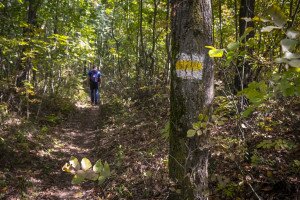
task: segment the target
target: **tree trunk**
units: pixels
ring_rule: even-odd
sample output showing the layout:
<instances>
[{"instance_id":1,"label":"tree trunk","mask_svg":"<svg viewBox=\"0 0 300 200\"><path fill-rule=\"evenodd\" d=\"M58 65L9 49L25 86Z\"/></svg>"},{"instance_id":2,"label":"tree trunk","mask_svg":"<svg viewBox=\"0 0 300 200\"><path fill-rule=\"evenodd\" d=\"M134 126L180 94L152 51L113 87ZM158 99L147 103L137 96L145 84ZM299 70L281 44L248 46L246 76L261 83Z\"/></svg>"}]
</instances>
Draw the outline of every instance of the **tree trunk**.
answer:
<instances>
[{"instance_id":1,"label":"tree trunk","mask_svg":"<svg viewBox=\"0 0 300 200\"><path fill-rule=\"evenodd\" d=\"M164 83L167 84L169 83L169 74L170 70L171 54L171 37L169 32L170 26L169 28L170 11L170 3L171 2L167 1L167 8L166 19L167 23L166 24L166 28L165 28L167 33L166 36L165 40L165 44L167 55L166 62L164 70L163 79L164 79Z\"/></svg>"},{"instance_id":2,"label":"tree trunk","mask_svg":"<svg viewBox=\"0 0 300 200\"><path fill-rule=\"evenodd\" d=\"M153 14L152 34L152 47L150 55L151 60L149 76L149 84L151 85L155 84L155 72L155 62L156 60L154 54L155 56L156 44L156 32L157 10L157 4L158 6L157 0L154 0L153 4L154 9Z\"/></svg>"},{"instance_id":3,"label":"tree trunk","mask_svg":"<svg viewBox=\"0 0 300 200\"><path fill-rule=\"evenodd\" d=\"M235 36L236 42L238 39L238 10L237 12L238 9L237 0L235 0L234 3L235 18Z\"/></svg>"},{"instance_id":4,"label":"tree trunk","mask_svg":"<svg viewBox=\"0 0 300 200\"><path fill-rule=\"evenodd\" d=\"M218 1L219 15L219 22L220 38L220 44L219 48L222 49L223 47L223 38L222 23L222 0L220 0Z\"/></svg>"},{"instance_id":5,"label":"tree trunk","mask_svg":"<svg viewBox=\"0 0 300 200\"><path fill-rule=\"evenodd\" d=\"M28 2L27 22L29 26L25 28L24 27L23 34L26 39L33 37L34 30L37 26L37 11L41 3L41 0L27 0ZM20 71L20 73L17 78L16 82L16 86L19 87L23 86L23 82L25 81L28 74L32 66L31 61L28 59L24 59L24 57L23 53L27 51L30 47L28 46L24 46L24 47L22 50L21 57L18 62L18 68ZM22 61L25 60L25 62Z\"/></svg>"},{"instance_id":6,"label":"tree trunk","mask_svg":"<svg viewBox=\"0 0 300 200\"><path fill-rule=\"evenodd\" d=\"M145 53L144 39L143 30L143 0L140 0L139 5L139 53L139 67L140 69L144 69L144 76L146 76L146 66L145 58L146 60ZM140 78L141 80L141 77Z\"/></svg>"},{"instance_id":7,"label":"tree trunk","mask_svg":"<svg viewBox=\"0 0 300 200\"><path fill-rule=\"evenodd\" d=\"M195 136L191 138L187 138L187 131L192 128L192 124L198 121L198 114L209 115L210 108L213 98L214 89L213 88L213 64L212 60L208 55L208 50L204 47L207 45L212 45L212 23L211 2L206 0L190 0L186 1L178 0L174 0L171 5L172 9L172 53L171 76L171 95L170 138L169 161L169 172L171 180L174 182L174 190L170 191L169 200L195 199L199 200L208 199L208 142L209 136L208 132L199 136Z\"/></svg>"},{"instance_id":8,"label":"tree trunk","mask_svg":"<svg viewBox=\"0 0 300 200\"><path fill-rule=\"evenodd\" d=\"M250 62L244 58L241 58L238 62L237 74L235 76L235 87L236 91L238 91L242 90L252 81L251 66ZM254 27L254 22L252 21L247 22L247 21L242 18L253 18L254 16L255 0L241 0L239 18L239 32L240 38L245 32L246 28L253 27ZM251 38L253 38L255 33L254 30L248 34L242 42L244 43ZM249 55L251 55L253 50L249 48L245 50L247 51ZM241 104L242 108L243 106L243 101Z\"/></svg>"}]
</instances>

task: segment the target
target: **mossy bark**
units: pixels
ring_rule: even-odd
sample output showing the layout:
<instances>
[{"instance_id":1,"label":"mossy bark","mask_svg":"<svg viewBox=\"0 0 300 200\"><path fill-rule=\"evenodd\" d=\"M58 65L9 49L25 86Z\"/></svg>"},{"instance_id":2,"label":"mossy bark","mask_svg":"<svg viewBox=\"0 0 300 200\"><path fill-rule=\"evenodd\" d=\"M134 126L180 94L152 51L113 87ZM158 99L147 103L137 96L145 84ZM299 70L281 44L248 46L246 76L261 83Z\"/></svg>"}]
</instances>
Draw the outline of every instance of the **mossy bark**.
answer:
<instances>
[{"instance_id":1,"label":"mossy bark","mask_svg":"<svg viewBox=\"0 0 300 200\"><path fill-rule=\"evenodd\" d=\"M172 7L172 55L171 78L171 95L170 138L169 161L169 171L170 177L174 184L173 190L170 192L169 199L175 200L192 199L207 199L208 189L208 175L207 171L208 161L208 152L207 145L209 136L206 134L187 139L187 131L192 128L192 124L198 121L198 117L200 113L209 115L210 107L213 97L213 64L212 60L208 55L208 50L204 47L207 45L212 45L212 27L211 6L210 1L202 0L174 0L171 5ZM178 77L176 73L176 64L178 57L182 53L189 55L199 55L203 66L203 79Z\"/></svg>"}]
</instances>

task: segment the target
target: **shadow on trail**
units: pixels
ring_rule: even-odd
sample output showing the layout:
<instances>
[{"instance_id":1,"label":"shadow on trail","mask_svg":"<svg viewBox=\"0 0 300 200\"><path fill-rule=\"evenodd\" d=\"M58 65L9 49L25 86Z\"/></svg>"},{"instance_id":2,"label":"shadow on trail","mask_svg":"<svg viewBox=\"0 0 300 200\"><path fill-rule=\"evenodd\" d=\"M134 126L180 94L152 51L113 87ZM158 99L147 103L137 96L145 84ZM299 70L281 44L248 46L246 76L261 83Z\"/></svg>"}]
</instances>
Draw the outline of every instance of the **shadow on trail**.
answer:
<instances>
[{"instance_id":1,"label":"shadow on trail","mask_svg":"<svg viewBox=\"0 0 300 200\"><path fill-rule=\"evenodd\" d=\"M94 183L85 183L79 186L75 186L71 184L72 177L61 170L62 166L67 162L71 156L75 156L80 160L85 156L95 163L96 138L99 134L100 116L100 109L97 107L77 107L77 109L70 115L68 119L57 126L50 128L41 142L33 136L30 140L27 148L19 149L13 146L1 153L0 162L0 170L1 180L0 184L5 184L7 187L0 187L2 195L0 197L6 199L21 199L25 198L34 199L92 199L97 197L97 189Z\"/></svg>"},{"instance_id":2,"label":"shadow on trail","mask_svg":"<svg viewBox=\"0 0 300 200\"><path fill-rule=\"evenodd\" d=\"M57 126L50 128L40 141L33 136L27 151L15 151L14 146L6 155L4 162L0 162L0 178L3 173L7 187L0 187L1 197L5 199L75 199L104 199L108 200L129 199L165 199L169 183L166 164L167 156L167 143L161 139L161 130L167 120L167 111L164 107L151 104L142 105L116 100L104 104L100 107L80 106L67 119ZM101 186L96 182L88 181L80 185L71 185L72 176L62 171L62 167L72 155L80 160L84 157L89 158L93 164L99 159L109 162L112 174ZM161 115L162 119L157 117Z\"/></svg>"}]
</instances>

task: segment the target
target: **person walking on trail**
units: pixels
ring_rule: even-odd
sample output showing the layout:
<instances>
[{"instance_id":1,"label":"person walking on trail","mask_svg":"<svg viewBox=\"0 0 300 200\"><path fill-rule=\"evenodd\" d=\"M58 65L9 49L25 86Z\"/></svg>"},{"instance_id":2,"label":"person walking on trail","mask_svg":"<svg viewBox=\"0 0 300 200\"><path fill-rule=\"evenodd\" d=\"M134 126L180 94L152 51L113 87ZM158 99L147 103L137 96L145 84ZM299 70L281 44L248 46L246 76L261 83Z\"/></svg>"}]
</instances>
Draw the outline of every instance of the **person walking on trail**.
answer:
<instances>
[{"instance_id":1,"label":"person walking on trail","mask_svg":"<svg viewBox=\"0 0 300 200\"><path fill-rule=\"evenodd\" d=\"M88 72L88 75L90 87L91 103L93 105L97 105L100 101L99 87L101 83L101 78L102 74L101 73L97 68L97 66L94 66L93 69Z\"/></svg>"}]
</instances>

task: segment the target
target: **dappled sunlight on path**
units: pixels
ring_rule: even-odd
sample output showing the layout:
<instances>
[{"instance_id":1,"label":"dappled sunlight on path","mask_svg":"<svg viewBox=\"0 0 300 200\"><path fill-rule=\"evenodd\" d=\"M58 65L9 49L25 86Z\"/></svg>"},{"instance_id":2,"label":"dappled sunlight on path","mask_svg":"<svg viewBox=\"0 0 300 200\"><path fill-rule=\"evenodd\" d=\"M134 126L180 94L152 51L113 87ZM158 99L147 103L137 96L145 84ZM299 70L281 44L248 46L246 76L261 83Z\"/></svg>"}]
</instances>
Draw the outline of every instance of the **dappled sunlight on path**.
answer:
<instances>
[{"instance_id":1,"label":"dappled sunlight on path","mask_svg":"<svg viewBox=\"0 0 300 200\"><path fill-rule=\"evenodd\" d=\"M107 200L128 199L165 199L169 185L167 170L167 142L161 139L160 132L166 121L155 117L158 115L166 118L167 112L159 107L149 112L149 107L139 107L135 105L125 105L118 101L103 104L100 107L77 103L75 111L70 114L68 118L54 124L41 124L39 128L35 127L36 131L31 133L33 146L28 147L29 151L10 152L6 155L15 157L13 164L6 160L4 166L0 164L0 176L2 167L7 180L10 180L5 189L5 199L37 199L103 199ZM79 185L71 185L72 175L62 171L62 166L68 161L72 155L80 160L84 157L89 158L93 164L99 159L109 164L111 171L111 176L100 186L97 182L87 181Z\"/></svg>"},{"instance_id":2,"label":"dappled sunlight on path","mask_svg":"<svg viewBox=\"0 0 300 200\"><path fill-rule=\"evenodd\" d=\"M58 178L53 179L50 184L47 183L48 187L44 192L40 192L39 198L60 199L93 199L95 197L95 192L93 188L93 184L88 184L80 186L71 186L71 176L61 171L63 164L68 161L71 156L74 156L80 159L86 157L92 160L94 159L94 151L96 139L96 136L99 132L99 120L100 122L99 113L100 115L99 107L93 107L82 104L77 104L77 110L70 117L67 121L58 127L56 127L53 133L54 145L50 155L53 160L56 160L56 168L51 170L50 175L56 176Z\"/></svg>"},{"instance_id":3,"label":"dappled sunlight on path","mask_svg":"<svg viewBox=\"0 0 300 200\"><path fill-rule=\"evenodd\" d=\"M99 107L82 104L77 104L76 109L68 118L58 125L51 127L43 137L40 143L39 140L33 142L34 144L28 152L9 152L8 155L14 158L13 163L4 165L3 168L7 170L6 177L10 181L10 185L5 188L5 192L4 199L97 199L97 191L95 191L94 183L85 183L78 186L70 184L72 177L68 174L62 171L62 166L69 160L71 156L75 156L79 159L86 157L94 161L95 157L96 138L100 131L99 127L100 121L100 111ZM42 136L41 133L36 133ZM0 175L2 173L0 169Z\"/></svg>"}]
</instances>

